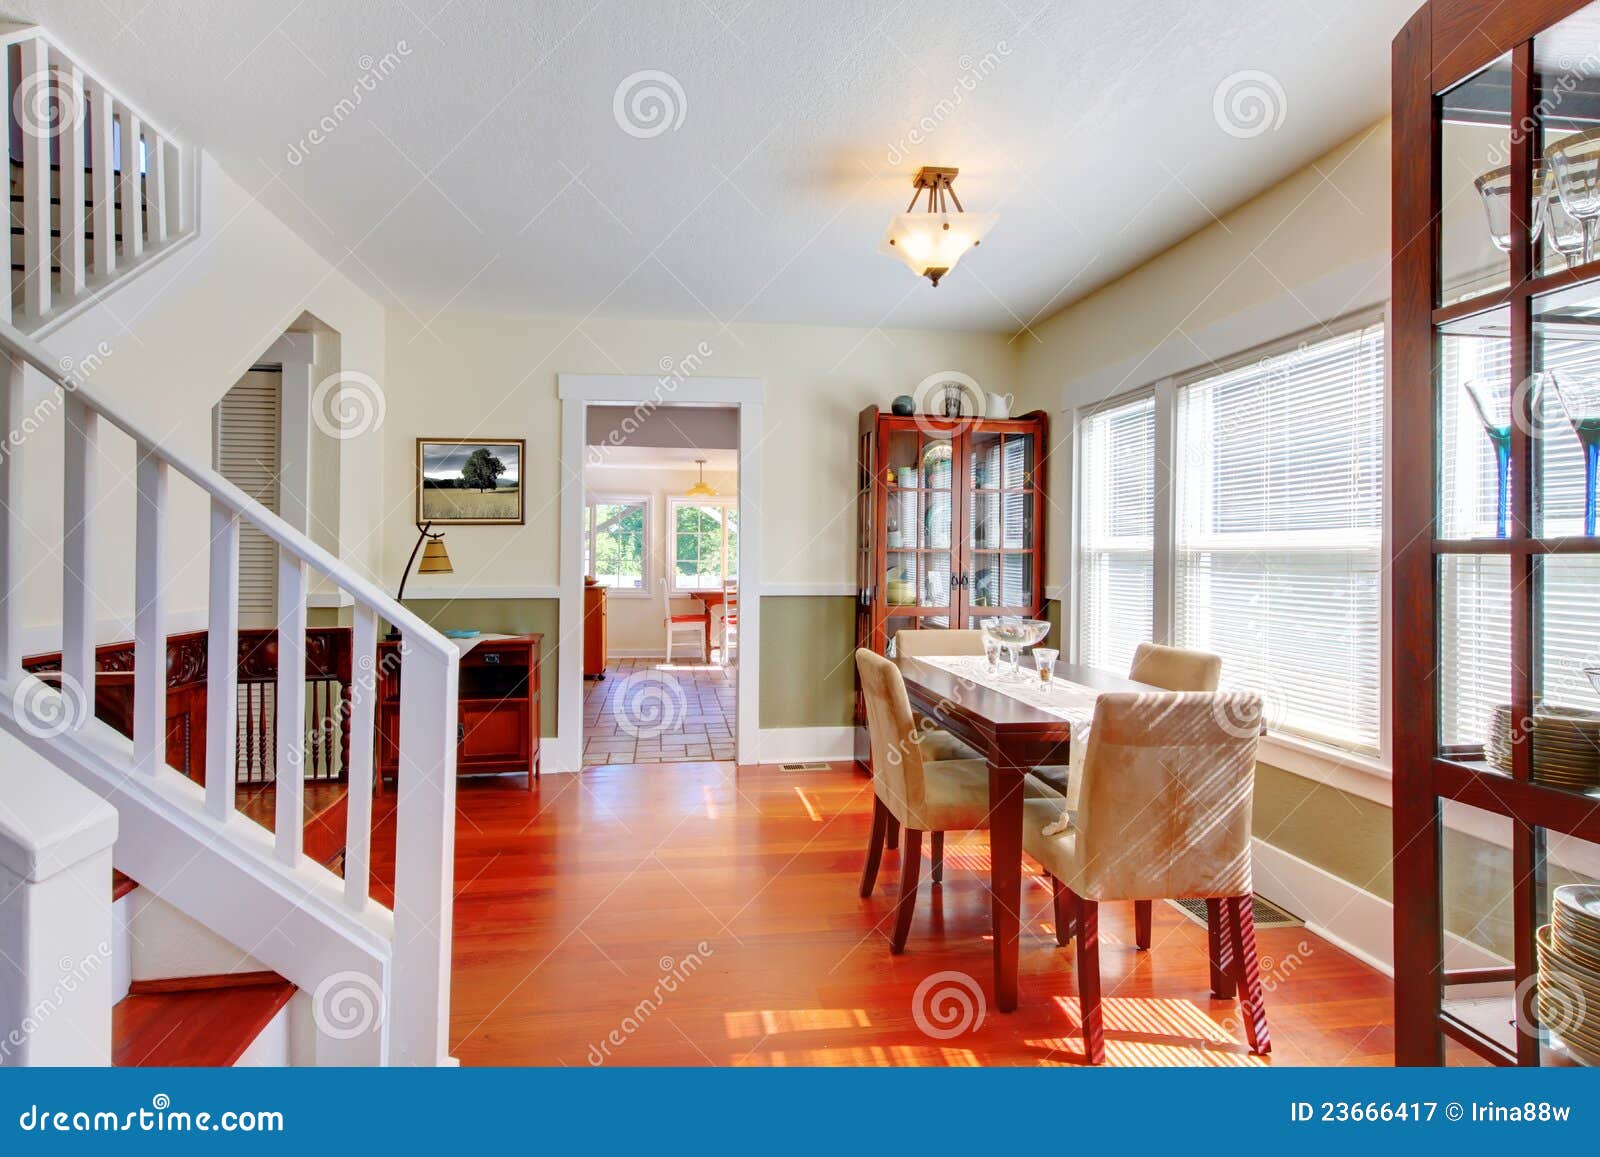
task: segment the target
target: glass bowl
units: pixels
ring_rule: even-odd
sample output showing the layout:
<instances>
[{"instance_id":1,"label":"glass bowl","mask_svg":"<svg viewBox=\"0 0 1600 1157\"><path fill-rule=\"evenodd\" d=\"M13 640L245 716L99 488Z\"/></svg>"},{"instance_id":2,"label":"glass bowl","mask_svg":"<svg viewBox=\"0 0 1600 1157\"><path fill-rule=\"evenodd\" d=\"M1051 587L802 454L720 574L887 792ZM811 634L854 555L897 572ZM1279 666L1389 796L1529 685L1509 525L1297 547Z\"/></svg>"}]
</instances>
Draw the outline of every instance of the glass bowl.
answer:
<instances>
[{"instance_id":1,"label":"glass bowl","mask_svg":"<svg viewBox=\"0 0 1600 1157\"><path fill-rule=\"evenodd\" d=\"M1035 645L1048 635L1051 625L1048 621L1006 617L990 620L984 624L983 629L992 640L1003 647L1026 648Z\"/></svg>"}]
</instances>

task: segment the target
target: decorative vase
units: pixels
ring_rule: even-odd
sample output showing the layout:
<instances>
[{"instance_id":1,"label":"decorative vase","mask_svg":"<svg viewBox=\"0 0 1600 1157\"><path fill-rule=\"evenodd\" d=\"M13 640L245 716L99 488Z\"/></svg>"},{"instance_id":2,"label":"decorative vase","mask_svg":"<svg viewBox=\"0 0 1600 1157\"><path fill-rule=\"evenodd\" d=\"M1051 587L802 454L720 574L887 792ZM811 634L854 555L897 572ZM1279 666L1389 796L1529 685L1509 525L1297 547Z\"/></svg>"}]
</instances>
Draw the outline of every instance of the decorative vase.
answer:
<instances>
[{"instance_id":1,"label":"decorative vase","mask_svg":"<svg viewBox=\"0 0 1600 1157\"><path fill-rule=\"evenodd\" d=\"M1475 409L1494 450L1496 461L1497 489L1496 538L1506 538L1508 529L1508 494L1511 442L1510 398L1506 398L1504 419L1500 415L1500 405L1493 393L1492 383L1479 379L1464 382L1464 387Z\"/></svg>"},{"instance_id":2,"label":"decorative vase","mask_svg":"<svg viewBox=\"0 0 1600 1157\"><path fill-rule=\"evenodd\" d=\"M1585 493L1583 511L1584 535L1595 536L1597 522L1597 472L1600 468L1600 380L1576 378L1549 373L1544 375L1555 392L1582 448L1585 474Z\"/></svg>"},{"instance_id":3,"label":"decorative vase","mask_svg":"<svg viewBox=\"0 0 1600 1157\"><path fill-rule=\"evenodd\" d=\"M891 412L897 416L911 416L914 412L914 399L908 395L901 395L894 398L891 404Z\"/></svg>"}]
</instances>

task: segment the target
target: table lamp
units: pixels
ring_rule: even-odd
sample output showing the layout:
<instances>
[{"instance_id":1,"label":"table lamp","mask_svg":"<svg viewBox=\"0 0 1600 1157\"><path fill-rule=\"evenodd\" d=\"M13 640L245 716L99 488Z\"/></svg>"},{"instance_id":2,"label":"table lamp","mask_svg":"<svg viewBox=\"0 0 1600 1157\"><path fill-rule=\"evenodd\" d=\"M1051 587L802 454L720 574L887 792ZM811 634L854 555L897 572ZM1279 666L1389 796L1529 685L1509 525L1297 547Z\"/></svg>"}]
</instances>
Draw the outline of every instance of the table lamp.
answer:
<instances>
[{"instance_id":1,"label":"table lamp","mask_svg":"<svg viewBox=\"0 0 1600 1157\"><path fill-rule=\"evenodd\" d=\"M442 540L444 536L443 532L431 533L431 521L424 524L418 523L419 537L406 564L395 600L402 603L407 579L415 563L418 574L446 574L453 573L452 565ZM392 626L387 638L392 640L400 638L400 632ZM422 555L420 564L416 564L419 549Z\"/></svg>"}]
</instances>

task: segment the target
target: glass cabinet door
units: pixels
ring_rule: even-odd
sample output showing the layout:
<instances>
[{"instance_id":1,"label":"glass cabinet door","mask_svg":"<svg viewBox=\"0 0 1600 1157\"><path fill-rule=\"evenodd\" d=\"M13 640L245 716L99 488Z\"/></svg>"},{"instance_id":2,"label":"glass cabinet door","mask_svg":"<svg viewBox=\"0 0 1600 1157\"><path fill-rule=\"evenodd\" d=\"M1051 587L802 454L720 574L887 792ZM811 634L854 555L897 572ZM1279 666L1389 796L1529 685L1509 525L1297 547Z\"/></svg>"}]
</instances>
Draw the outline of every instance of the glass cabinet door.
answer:
<instances>
[{"instance_id":1,"label":"glass cabinet door","mask_svg":"<svg viewBox=\"0 0 1600 1157\"><path fill-rule=\"evenodd\" d=\"M1036 514L1038 498L1037 439L1031 432L1008 426L979 424L966 435L966 477L968 500L965 541L969 567L957 580L970 625L992 614L1036 614L1035 568L1041 564L1037 554Z\"/></svg>"},{"instance_id":2,"label":"glass cabinet door","mask_svg":"<svg viewBox=\"0 0 1600 1157\"><path fill-rule=\"evenodd\" d=\"M924 618L923 627L948 627L955 600L956 577L952 561L957 537L955 494L955 433L930 424L909 421L888 431L882 469L886 498L884 522L885 564L884 584L885 600L893 617Z\"/></svg>"}]
</instances>

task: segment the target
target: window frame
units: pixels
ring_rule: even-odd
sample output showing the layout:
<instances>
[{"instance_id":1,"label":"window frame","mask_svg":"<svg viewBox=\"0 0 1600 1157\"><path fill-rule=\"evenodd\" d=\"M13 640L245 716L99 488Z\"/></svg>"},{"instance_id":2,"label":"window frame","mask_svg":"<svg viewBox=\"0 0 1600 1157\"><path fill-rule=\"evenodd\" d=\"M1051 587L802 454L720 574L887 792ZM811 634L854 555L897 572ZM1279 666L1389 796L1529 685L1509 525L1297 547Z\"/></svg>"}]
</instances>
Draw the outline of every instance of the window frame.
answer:
<instances>
[{"instance_id":1,"label":"window frame","mask_svg":"<svg viewBox=\"0 0 1600 1157\"><path fill-rule=\"evenodd\" d=\"M1375 325L1382 325L1386 360L1392 333L1386 304L1354 311L1316 325L1162 377L1073 409L1073 504L1070 514L1069 577L1076 584L1083 551L1085 513L1082 509L1083 422L1094 414L1153 395L1155 400L1155 494L1151 624L1153 641L1170 645L1176 637L1177 539L1177 493L1181 472L1177 464L1178 400L1181 389L1308 345L1339 339ZM1343 769L1389 777L1392 764L1390 713L1392 589L1388 576L1391 541L1391 497L1387 483L1390 460L1388 436L1392 416L1386 410L1383 422L1384 436L1379 547L1379 743L1376 755L1270 729L1263 738L1259 759L1297 771L1316 766L1334 775ZM1080 627L1076 586L1070 589L1071 656L1079 662Z\"/></svg>"},{"instance_id":2,"label":"window frame","mask_svg":"<svg viewBox=\"0 0 1600 1157\"><path fill-rule=\"evenodd\" d=\"M678 510L684 508L720 507L725 511L731 510L737 515L739 504L738 497L704 497L681 495L668 496L666 507L666 515L663 531L666 541L664 581L671 595L686 596L704 592L709 588L683 587L677 583L677 544L676 515ZM720 590L727 585L730 556L728 537L728 522L725 514L721 524L721 584L715 589ZM737 564L737 545L733 555L733 563Z\"/></svg>"},{"instance_id":3,"label":"window frame","mask_svg":"<svg viewBox=\"0 0 1600 1157\"><path fill-rule=\"evenodd\" d=\"M595 506L603 504L618 505L639 505L643 507L644 515L641 567L641 586L636 589L600 583L608 593L606 597L633 598L651 598L654 592L652 565L654 533L653 498L650 494L603 492L590 492L585 495L583 513L584 524L585 574L589 573L595 556L594 527L590 519L590 513Z\"/></svg>"}]
</instances>

